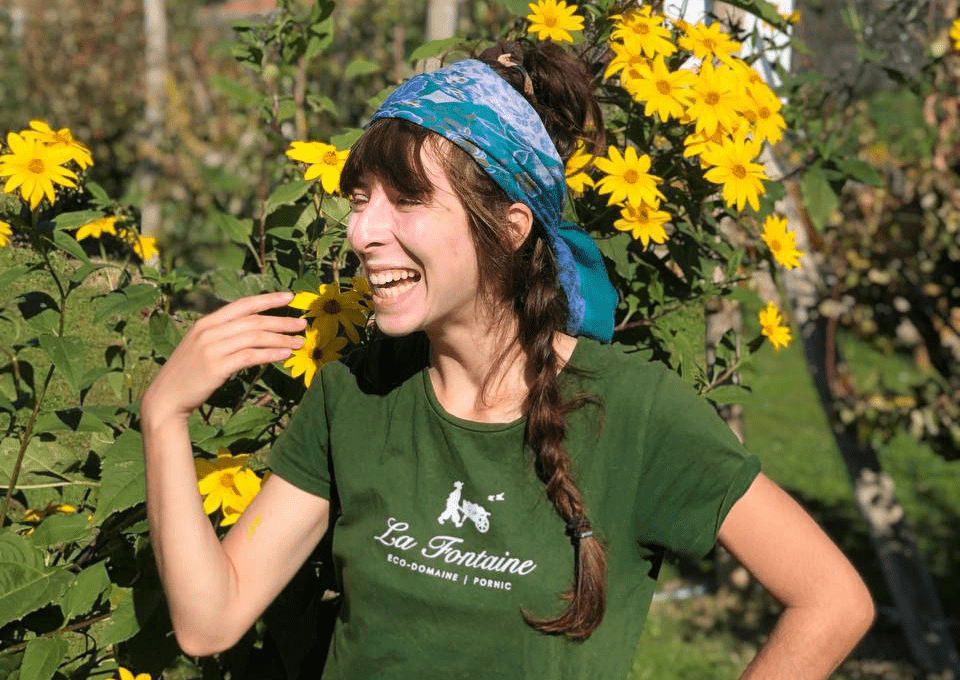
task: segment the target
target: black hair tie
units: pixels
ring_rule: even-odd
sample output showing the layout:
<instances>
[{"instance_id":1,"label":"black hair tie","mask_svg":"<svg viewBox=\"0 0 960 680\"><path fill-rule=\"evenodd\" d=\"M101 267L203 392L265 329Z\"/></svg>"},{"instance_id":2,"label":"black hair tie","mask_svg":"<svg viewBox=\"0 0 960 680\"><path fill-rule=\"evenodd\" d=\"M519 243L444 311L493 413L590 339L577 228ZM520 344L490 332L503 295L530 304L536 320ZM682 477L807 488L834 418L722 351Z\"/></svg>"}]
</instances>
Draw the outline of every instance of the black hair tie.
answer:
<instances>
[{"instance_id":1,"label":"black hair tie","mask_svg":"<svg viewBox=\"0 0 960 680\"><path fill-rule=\"evenodd\" d=\"M566 526L566 533L570 538L572 543L577 544L582 540L593 536L592 526L590 522L586 517L580 516L574 516L567 521Z\"/></svg>"}]
</instances>

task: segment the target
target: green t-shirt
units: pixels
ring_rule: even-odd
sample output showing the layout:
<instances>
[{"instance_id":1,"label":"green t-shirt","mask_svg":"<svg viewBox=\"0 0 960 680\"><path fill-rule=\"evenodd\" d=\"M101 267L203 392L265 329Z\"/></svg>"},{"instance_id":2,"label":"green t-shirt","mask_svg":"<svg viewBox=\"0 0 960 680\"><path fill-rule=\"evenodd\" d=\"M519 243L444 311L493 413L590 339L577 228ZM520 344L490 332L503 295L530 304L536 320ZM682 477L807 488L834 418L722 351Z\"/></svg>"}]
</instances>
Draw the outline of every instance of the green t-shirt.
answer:
<instances>
[{"instance_id":1,"label":"green t-shirt","mask_svg":"<svg viewBox=\"0 0 960 680\"><path fill-rule=\"evenodd\" d=\"M525 420L501 424L471 422L450 415L439 405L427 373L425 345L410 353L411 340L383 340L347 361L322 368L270 457L273 471L297 487L332 500L334 557L344 596L323 678L350 679L609 679L626 677L639 640L664 549L701 558L711 549L723 518L759 472L759 460L746 452L714 410L668 369L580 337L569 363L589 373L583 377L565 369L559 379L566 395L588 391L603 405L587 404L570 414L566 448L596 534L608 544L607 607L604 620L588 640L578 643L539 633L525 624L520 609L540 618L558 615L573 577L573 551L562 520L550 503L523 442Z\"/></svg>"}]
</instances>

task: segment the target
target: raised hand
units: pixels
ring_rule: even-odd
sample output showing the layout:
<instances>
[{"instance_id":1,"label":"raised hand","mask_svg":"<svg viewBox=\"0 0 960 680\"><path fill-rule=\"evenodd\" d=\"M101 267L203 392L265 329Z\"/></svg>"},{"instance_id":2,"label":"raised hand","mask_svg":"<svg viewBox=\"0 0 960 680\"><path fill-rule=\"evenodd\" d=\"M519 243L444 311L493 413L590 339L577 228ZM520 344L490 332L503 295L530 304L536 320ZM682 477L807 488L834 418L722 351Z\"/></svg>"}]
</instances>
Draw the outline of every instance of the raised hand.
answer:
<instances>
[{"instance_id":1,"label":"raised hand","mask_svg":"<svg viewBox=\"0 0 960 680\"><path fill-rule=\"evenodd\" d=\"M142 417L158 421L173 418L185 419L236 371L253 366L283 360L303 344L303 338L290 335L305 330L306 319L262 315L262 311L287 305L294 296L288 292L278 292L241 298L202 318L190 329L154 379L144 396L141 408Z\"/></svg>"}]
</instances>

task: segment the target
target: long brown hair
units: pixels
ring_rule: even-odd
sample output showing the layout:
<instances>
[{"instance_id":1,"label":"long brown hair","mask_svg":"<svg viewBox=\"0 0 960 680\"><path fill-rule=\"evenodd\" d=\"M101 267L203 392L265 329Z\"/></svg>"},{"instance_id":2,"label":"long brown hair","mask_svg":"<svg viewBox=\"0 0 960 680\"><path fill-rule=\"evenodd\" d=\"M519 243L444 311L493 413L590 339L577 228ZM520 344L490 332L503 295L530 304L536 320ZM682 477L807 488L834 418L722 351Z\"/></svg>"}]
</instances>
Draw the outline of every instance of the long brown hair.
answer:
<instances>
[{"instance_id":1,"label":"long brown hair","mask_svg":"<svg viewBox=\"0 0 960 680\"><path fill-rule=\"evenodd\" d=\"M557 381L561 361L554 347L554 334L565 329L568 302L558 283L557 266L543 226L536 220L530 233L519 249L506 237L506 213L512 202L468 154L427 129L399 119L379 119L354 146L341 175L341 190L348 195L370 175L399 193L412 198L427 198L434 191L420 157L424 144L429 144L467 211L478 259L480 295L499 304L495 307L516 318L517 338L496 358L483 389L518 345L526 359L527 378L530 388L522 408L527 418L525 442L536 455L536 470L557 513L565 520L574 551L574 581L570 590L561 595L569 604L556 618L539 618L527 612L521 612L528 624L545 634L562 635L578 641L587 638L602 620L606 598L606 546L593 534L582 495L574 480L570 459L564 445L568 413L590 399L580 394L565 401ZM593 96L590 76L583 64L560 47L549 42L535 45L499 44L478 55L504 78L537 109L564 162L574 153L579 139L594 148L603 129L599 107Z\"/></svg>"}]
</instances>

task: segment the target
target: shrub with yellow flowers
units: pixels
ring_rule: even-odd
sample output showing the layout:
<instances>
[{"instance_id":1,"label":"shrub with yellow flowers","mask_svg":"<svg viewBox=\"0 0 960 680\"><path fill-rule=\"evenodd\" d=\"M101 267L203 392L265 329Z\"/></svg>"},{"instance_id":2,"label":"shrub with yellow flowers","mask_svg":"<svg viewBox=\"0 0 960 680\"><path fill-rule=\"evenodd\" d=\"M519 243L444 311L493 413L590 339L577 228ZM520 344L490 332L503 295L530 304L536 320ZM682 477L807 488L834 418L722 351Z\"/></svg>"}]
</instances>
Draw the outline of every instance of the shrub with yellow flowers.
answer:
<instances>
[{"instance_id":1,"label":"shrub with yellow flowers","mask_svg":"<svg viewBox=\"0 0 960 680\"><path fill-rule=\"evenodd\" d=\"M770 182L760 158L764 145L779 143L786 128L780 97L741 55L744 40L752 39L738 27L706 19L692 23L656 11L651 4L610 2L579 6L559 0L543 0L529 4L527 39L570 43L598 76L598 97L604 105L607 147L593 150L581 144L566 165L575 221L586 226L600 245L621 296L613 341L635 347L669 364L706 395L721 385L709 375L729 376L768 340L776 350L790 344L790 334L784 314L766 309L758 319L760 331L749 343L737 343L731 330L708 367L703 339L706 311L718 298L743 294L754 271L797 267L801 256L793 234L773 209L783 190ZM789 23L765 3L738 3L784 31ZM719 400L737 399L737 389L713 392Z\"/></svg>"}]
</instances>

